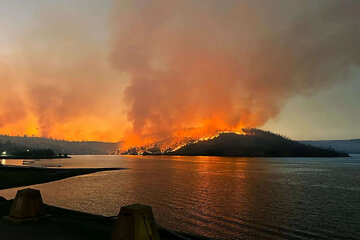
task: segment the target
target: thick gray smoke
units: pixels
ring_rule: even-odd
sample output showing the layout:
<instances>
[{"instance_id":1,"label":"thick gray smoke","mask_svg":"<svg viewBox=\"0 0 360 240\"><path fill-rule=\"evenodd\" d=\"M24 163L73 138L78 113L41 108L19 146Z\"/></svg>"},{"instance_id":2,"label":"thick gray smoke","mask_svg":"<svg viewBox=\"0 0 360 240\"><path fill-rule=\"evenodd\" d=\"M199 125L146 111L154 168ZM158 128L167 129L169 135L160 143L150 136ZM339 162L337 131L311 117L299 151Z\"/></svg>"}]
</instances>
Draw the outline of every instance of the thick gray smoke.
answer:
<instances>
[{"instance_id":1,"label":"thick gray smoke","mask_svg":"<svg viewBox=\"0 0 360 240\"><path fill-rule=\"evenodd\" d=\"M244 127L260 126L279 112L288 99L297 94L312 94L324 87L346 80L348 74L360 65L360 1L307 1L268 1L210 0L203 1L189 0L122 0L115 4L112 21L112 50L111 61L117 70L129 74L131 81L125 92L125 102L131 107L127 117L133 124L133 128L128 137L134 136L134 143L140 139L150 141L170 136L197 135L206 135L218 130L238 130Z\"/></svg>"}]
</instances>

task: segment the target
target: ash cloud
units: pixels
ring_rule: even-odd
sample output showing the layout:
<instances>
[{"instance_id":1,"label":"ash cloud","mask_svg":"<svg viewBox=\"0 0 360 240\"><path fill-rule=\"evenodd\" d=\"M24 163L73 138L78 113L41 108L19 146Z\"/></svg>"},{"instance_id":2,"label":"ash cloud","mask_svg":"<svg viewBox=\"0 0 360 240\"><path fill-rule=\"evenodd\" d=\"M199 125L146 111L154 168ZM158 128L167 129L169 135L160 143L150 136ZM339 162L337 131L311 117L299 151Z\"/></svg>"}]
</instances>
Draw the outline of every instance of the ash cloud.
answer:
<instances>
[{"instance_id":1,"label":"ash cloud","mask_svg":"<svg viewBox=\"0 0 360 240\"><path fill-rule=\"evenodd\" d=\"M201 135L211 133L217 130L238 130L244 127L254 127L262 125L271 118L277 115L288 99L299 94L313 94L321 89L346 80L352 70L360 66L360 1L323 1L316 3L309 1L294 2L284 1L238 1L233 0L221 1L215 0L201 1L123 0L115 2L111 24L111 63L118 71L125 72L130 76L130 84L125 91L124 100L129 106L128 120L132 122L133 127L128 136L151 140L172 136L197 134Z\"/></svg>"}]
</instances>

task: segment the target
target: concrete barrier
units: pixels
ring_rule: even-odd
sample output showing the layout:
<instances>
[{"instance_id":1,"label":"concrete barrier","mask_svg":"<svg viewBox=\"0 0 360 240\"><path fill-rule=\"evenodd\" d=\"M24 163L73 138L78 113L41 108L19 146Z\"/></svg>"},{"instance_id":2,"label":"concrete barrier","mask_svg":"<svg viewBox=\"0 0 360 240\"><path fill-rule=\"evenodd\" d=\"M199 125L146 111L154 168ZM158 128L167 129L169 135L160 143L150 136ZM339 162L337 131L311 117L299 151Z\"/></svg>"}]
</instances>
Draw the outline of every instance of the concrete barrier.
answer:
<instances>
[{"instance_id":1,"label":"concrete barrier","mask_svg":"<svg viewBox=\"0 0 360 240\"><path fill-rule=\"evenodd\" d=\"M10 209L9 215L3 218L12 222L21 223L19 222L27 221L36 220L43 216L43 207L44 207L40 191L35 189L27 188L28 189L19 190L16 195L15 199L14 199Z\"/></svg>"},{"instance_id":2,"label":"concrete barrier","mask_svg":"<svg viewBox=\"0 0 360 240\"><path fill-rule=\"evenodd\" d=\"M154 216L151 207L149 206L138 204L133 204L121 208L115 226L112 236L112 240L160 240L159 235Z\"/></svg>"}]
</instances>

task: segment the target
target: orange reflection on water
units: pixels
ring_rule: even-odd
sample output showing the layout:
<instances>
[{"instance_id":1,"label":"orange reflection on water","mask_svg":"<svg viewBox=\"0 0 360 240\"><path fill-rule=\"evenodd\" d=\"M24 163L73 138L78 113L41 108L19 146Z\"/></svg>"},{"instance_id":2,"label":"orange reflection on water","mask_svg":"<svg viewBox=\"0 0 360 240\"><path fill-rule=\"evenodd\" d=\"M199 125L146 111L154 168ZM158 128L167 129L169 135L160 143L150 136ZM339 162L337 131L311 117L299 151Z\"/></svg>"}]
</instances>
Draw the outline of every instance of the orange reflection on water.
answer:
<instances>
[{"instance_id":1,"label":"orange reflection on water","mask_svg":"<svg viewBox=\"0 0 360 240\"><path fill-rule=\"evenodd\" d=\"M226 212L236 211L241 211L244 216L249 214L251 212L248 195L248 179L245 171L247 167L249 159L247 158L236 159L229 157L230 158L213 157L202 156L198 157L192 157L196 163L194 166L194 182L189 184L193 188L192 193L196 195L195 198L199 200L193 203L190 214L195 216L201 212L201 218L199 219L195 218L191 220L194 223L200 225L205 222L209 223L214 222L219 213L213 211L217 209L226 209ZM205 226L212 228L212 227L216 228L218 226ZM231 203L229 203L229 199L233 199Z\"/></svg>"},{"instance_id":2,"label":"orange reflection on water","mask_svg":"<svg viewBox=\"0 0 360 240\"><path fill-rule=\"evenodd\" d=\"M22 166L23 164L23 160L17 159L2 159L1 161L1 165L12 166Z\"/></svg>"}]
</instances>

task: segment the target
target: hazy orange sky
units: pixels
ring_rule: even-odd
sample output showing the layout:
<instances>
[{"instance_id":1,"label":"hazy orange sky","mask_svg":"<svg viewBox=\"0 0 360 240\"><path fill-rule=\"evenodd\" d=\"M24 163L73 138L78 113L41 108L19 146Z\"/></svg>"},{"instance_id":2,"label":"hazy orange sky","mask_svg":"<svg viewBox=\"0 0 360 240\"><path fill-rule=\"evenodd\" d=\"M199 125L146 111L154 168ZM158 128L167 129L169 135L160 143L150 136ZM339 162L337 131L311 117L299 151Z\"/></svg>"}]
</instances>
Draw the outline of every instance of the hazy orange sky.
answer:
<instances>
[{"instance_id":1,"label":"hazy orange sky","mask_svg":"<svg viewBox=\"0 0 360 240\"><path fill-rule=\"evenodd\" d=\"M243 127L260 127L283 134L295 139L343 139L360 137L360 94L359 66L360 62L360 2L351 0L344 4L341 0L305 1L265 0L261 1L213 0L204 1L186 0L125 0L113 1L81 0L76 1L26 0L5 0L0 2L0 81L2 88L0 96L0 133L12 135L34 135L73 140L121 141L128 138L145 140L158 139L171 136L200 135L218 130L238 130Z\"/></svg>"}]
</instances>

